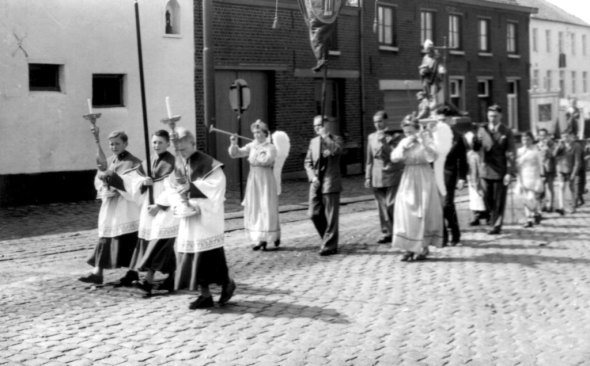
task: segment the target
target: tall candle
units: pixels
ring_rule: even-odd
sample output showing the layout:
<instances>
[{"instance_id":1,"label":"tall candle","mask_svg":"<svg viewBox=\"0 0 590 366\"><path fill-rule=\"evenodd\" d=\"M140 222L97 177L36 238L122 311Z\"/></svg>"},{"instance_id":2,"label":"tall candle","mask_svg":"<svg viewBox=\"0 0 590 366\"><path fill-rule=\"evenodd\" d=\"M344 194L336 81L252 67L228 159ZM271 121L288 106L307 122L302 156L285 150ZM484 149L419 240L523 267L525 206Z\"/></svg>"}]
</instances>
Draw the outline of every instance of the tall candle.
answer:
<instances>
[{"instance_id":1,"label":"tall candle","mask_svg":"<svg viewBox=\"0 0 590 366\"><path fill-rule=\"evenodd\" d=\"M167 95L165 98L165 101L167 113L168 118L171 119L172 117L172 113L170 103L169 97Z\"/></svg>"},{"instance_id":2,"label":"tall candle","mask_svg":"<svg viewBox=\"0 0 590 366\"><path fill-rule=\"evenodd\" d=\"M93 114L92 106L92 102L90 98L88 100L87 98L87 103L89 114Z\"/></svg>"}]
</instances>

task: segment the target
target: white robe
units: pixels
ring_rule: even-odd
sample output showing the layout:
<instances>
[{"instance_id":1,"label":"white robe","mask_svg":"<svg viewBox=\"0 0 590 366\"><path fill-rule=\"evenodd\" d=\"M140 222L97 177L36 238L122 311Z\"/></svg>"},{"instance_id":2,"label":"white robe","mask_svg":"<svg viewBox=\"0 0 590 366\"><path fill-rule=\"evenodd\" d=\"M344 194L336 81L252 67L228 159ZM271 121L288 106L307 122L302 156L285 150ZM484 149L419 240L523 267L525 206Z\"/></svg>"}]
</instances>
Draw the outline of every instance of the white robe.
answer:
<instances>
[{"instance_id":1,"label":"white robe","mask_svg":"<svg viewBox=\"0 0 590 366\"><path fill-rule=\"evenodd\" d=\"M178 233L175 246L176 251L180 253L193 253L202 252L222 247L224 243L224 205L226 185L226 179L220 165L203 178L198 178L190 183L195 185L207 198L190 198L190 205L200 209L200 214L187 217L180 219ZM177 194L169 194L168 196L173 206L180 205L180 200ZM175 179L173 175L168 179Z\"/></svg>"},{"instance_id":2,"label":"white robe","mask_svg":"<svg viewBox=\"0 0 590 366\"><path fill-rule=\"evenodd\" d=\"M160 239L174 238L177 235L179 226L179 219L173 216L171 207L165 210L160 210L155 216L151 216L148 211L149 201L149 197L147 189L142 195L141 191L142 183L146 178L135 171L122 177L127 189L128 186L131 194L141 207L139 215L138 239L143 239L148 241ZM154 203L164 206L170 206L169 199L169 194L165 191L170 187L166 176L164 179L157 180L153 182L153 191Z\"/></svg>"},{"instance_id":3,"label":"white robe","mask_svg":"<svg viewBox=\"0 0 590 366\"><path fill-rule=\"evenodd\" d=\"M126 186L126 192L115 188L110 188L118 193L117 195L107 198L103 197L98 219L98 236L104 238L111 238L138 231L139 223L139 208L136 199ZM94 181L95 187L99 193L105 189L103 181L98 179L98 173ZM120 175L123 177L134 171Z\"/></svg>"},{"instance_id":4,"label":"white robe","mask_svg":"<svg viewBox=\"0 0 590 366\"><path fill-rule=\"evenodd\" d=\"M432 129L433 141L437 151L438 155L433 164L435 179L436 184L440 193L444 197L447 193L444 178L444 169L446 158L452 147L454 135L450 126L443 122L437 122L434 128Z\"/></svg>"}]
</instances>

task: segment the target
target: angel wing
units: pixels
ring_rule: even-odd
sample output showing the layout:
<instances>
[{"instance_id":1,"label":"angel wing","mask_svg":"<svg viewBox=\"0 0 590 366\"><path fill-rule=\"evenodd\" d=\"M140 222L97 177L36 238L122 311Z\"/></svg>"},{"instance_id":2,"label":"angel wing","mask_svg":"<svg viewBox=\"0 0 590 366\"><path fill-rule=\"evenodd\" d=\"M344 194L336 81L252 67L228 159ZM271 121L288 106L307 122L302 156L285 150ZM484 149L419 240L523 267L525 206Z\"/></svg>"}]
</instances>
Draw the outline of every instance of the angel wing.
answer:
<instances>
[{"instance_id":1,"label":"angel wing","mask_svg":"<svg viewBox=\"0 0 590 366\"><path fill-rule=\"evenodd\" d=\"M273 171L277 185L277 191L280 196L281 193L281 176L283 167L286 160L289 154L291 145L290 144L290 140L287 134L283 131L275 131L272 135L272 142L275 146L277 150L277 154L274 165Z\"/></svg>"},{"instance_id":2,"label":"angel wing","mask_svg":"<svg viewBox=\"0 0 590 366\"><path fill-rule=\"evenodd\" d=\"M436 128L433 132L433 140L437 150L438 156L433 165L434 169L436 183L440 193L444 196L447 194L444 182L444 166L446 158L452 147L454 135L451 128L445 123L439 121Z\"/></svg>"}]
</instances>

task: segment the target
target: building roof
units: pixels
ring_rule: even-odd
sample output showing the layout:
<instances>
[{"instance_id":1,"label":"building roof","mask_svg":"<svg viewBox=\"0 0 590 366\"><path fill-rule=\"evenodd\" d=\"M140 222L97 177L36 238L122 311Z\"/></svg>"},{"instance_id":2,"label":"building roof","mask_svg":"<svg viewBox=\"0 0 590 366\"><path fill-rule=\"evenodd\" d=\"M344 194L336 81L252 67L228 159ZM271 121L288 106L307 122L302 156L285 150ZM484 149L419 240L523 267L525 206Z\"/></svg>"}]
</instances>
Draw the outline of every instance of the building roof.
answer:
<instances>
[{"instance_id":1,"label":"building roof","mask_svg":"<svg viewBox=\"0 0 590 366\"><path fill-rule=\"evenodd\" d=\"M533 7L538 9L538 12L536 14L532 14L531 18L552 21L590 27L590 25L581 19L574 15L569 13L557 6L545 0L517 0L518 3L524 6Z\"/></svg>"},{"instance_id":2,"label":"building roof","mask_svg":"<svg viewBox=\"0 0 590 366\"><path fill-rule=\"evenodd\" d=\"M451 0L451 1L464 4L471 5L479 5L487 7L502 9L521 12L534 13L536 12L536 9L525 4L521 3L517 0Z\"/></svg>"}]
</instances>

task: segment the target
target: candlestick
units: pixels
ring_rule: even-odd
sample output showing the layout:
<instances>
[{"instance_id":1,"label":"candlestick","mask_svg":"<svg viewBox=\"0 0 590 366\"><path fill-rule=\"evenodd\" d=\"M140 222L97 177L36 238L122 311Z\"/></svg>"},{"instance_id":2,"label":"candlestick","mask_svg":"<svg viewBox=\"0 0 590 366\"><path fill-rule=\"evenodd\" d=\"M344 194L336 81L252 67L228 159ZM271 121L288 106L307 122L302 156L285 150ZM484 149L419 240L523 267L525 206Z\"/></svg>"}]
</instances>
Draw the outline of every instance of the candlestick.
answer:
<instances>
[{"instance_id":1,"label":"candlestick","mask_svg":"<svg viewBox=\"0 0 590 366\"><path fill-rule=\"evenodd\" d=\"M92 106L92 102L90 98L88 98L87 101L88 108L89 114L93 114Z\"/></svg>"},{"instance_id":2,"label":"candlestick","mask_svg":"<svg viewBox=\"0 0 590 366\"><path fill-rule=\"evenodd\" d=\"M167 115L169 119L172 119L172 113L170 104L170 100L168 96L166 96L165 99L166 108L167 112Z\"/></svg>"}]
</instances>

